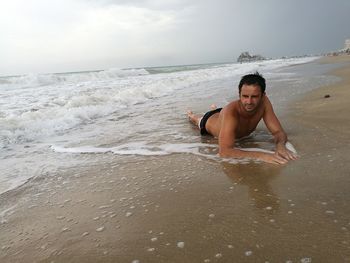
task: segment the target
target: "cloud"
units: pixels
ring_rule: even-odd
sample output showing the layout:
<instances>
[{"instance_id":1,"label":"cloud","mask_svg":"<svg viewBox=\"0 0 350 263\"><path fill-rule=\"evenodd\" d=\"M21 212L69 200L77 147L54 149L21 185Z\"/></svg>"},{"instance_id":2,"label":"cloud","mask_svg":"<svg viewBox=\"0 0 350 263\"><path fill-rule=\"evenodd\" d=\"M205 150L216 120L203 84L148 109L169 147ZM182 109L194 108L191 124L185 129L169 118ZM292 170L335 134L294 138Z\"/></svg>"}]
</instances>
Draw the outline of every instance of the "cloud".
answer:
<instances>
[{"instance_id":1,"label":"cloud","mask_svg":"<svg viewBox=\"0 0 350 263\"><path fill-rule=\"evenodd\" d=\"M69 47L79 57L89 54L90 59L95 56L105 59L111 58L116 59L126 59L131 53L134 57L149 53L157 54L157 50L149 50L153 39L159 38L161 34L172 30L176 23L176 13L172 12L160 12L138 7L120 6L108 6L108 7L89 9L85 11L81 20L66 32L63 48L61 53ZM74 56L74 54L69 55Z\"/></svg>"},{"instance_id":2,"label":"cloud","mask_svg":"<svg viewBox=\"0 0 350 263\"><path fill-rule=\"evenodd\" d=\"M124 6L128 6L145 8L153 10L177 10L182 9L190 5L194 5L195 3L201 1L199 0L194 0L190 1L186 0L169 0L163 1L165 0L86 0L90 3L93 3L94 5L111 6L109 5Z\"/></svg>"},{"instance_id":3,"label":"cloud","mask_svg":"<svg viewBox=\"0 0 350 263\"><path fill-rule=\"evenodd\" d=\"M250 0L245 1L235 0L108 0L3 0L0 12L0 75L27 72L49 72L97 69L112 67L124 67L147 66L233 61L244 50L270 57L322 52L342 47L344 39L350 37L347 25L350 23L348 12L350 5L347 0L335 0L331 2L324 0L297 1L287 0L282 2L275 0L260 1Z\"/></svg>"},{"instance_id":4,"label":"cloud","mask_svg":"<svg viewBox=\"0 0 350 263\"><path fill-rule=\"evenodd\" d=\"M37 65L32 67L35 72L35 67L42 68L47 64L52 66L47 67L47 71L56 70L72 70L80 64L90 68L98 68L118 65L137 64L135 63L149 60L149 56L163 56L167 49L162 36L167 34L182 22L184 10L160 9L152 9L146 5L151 2L153 6L162 6L155 1L134 1L132 2L142 2L140 6L129 4L115 4L116 1L69 1L65 0L59 1L42 1L36 0L29 5L19 1L9 2L0 14L3 24L8 24L12 26L0 28L1 34L7 38L0 45L1 49L11 51L0 55L10 61L10 66L19 65L26 67L31 66L25 61L31 61ZM44 58L42 64L37 58ZM159 44L154 45L157 40Z\"/></svg>"}]
</instances>

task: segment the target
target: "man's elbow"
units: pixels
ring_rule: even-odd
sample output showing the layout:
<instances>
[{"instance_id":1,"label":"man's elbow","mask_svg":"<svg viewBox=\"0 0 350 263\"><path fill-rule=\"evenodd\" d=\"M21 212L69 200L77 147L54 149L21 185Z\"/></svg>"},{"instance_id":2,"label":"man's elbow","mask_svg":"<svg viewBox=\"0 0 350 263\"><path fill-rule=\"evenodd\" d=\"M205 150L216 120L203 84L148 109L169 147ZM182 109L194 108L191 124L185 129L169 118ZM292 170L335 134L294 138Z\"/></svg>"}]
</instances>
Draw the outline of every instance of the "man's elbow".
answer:
<instances>
[{"instance_id":1,"label":"man's elbow","mask_svg":"<svg viewBox=\"0 0 350 263\"><path fill-rule=\"evenodd\" d=\"M241 158L245 157L245 153L240 150L233 147L229 147L221 148L220 146L219 151L219 156L222 158Z\"/></svg>"},{"instance_id":2,"label":"man's elbow","mask_svg":"<svg viewBox=\"0 0 350 263\"><path fill-rule=\"evenodd\" d=\"M219 157L223 158L227 158L228 156L225 152L221 151L219 151Z\"/></svg>"}]
</instances>

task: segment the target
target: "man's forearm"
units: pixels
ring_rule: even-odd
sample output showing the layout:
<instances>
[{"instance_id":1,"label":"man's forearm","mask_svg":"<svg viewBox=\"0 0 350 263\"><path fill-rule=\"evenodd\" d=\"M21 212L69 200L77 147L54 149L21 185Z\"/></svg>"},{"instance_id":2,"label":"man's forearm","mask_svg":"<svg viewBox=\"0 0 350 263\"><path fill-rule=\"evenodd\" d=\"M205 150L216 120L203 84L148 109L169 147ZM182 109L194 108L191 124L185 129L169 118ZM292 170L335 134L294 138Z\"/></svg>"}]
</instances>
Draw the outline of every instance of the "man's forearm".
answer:
<instances>
[{"instance_id":1,"label":"man's forearm","mask_svg":"<svg viewBox=\"0 0 350 263\"><path fill-rule=\"evenodd\" d=\"M249 158L258 160L263 161L269 163L280 164L284 164L288 161L287 160L275 154L271 153L262 152L254 151L244 151L239 149L233 148L223 148L225 149L220 149L219 152L220 157L227 158L237 158L235 159Z\"/></svg>"},{"instance_id":2,"label":"man's forearm","mask_svg":"<svg viewBox=\"0 0 350 263\"><path fill-rule=\"evenodd\" d=\"M238 159L242 158L246 158L261 159L262 157L265 153L256 151L246 151L235 148L223 149L222 150L220 147L219 152L220 157L227 158L238 158Z\"/></svg>"},{"instance_id":3,"label":"man's forearm","mask_svg":"<svg viewBox=\"0 0 350 263\"><path fill-rule=\"evenodd\" d=\"M277 146L280 145L285 146L286 143L288 139L286 133L282 131L280 131L272 135L274 136L275 143Z\"/></svg>"}]
</instances>

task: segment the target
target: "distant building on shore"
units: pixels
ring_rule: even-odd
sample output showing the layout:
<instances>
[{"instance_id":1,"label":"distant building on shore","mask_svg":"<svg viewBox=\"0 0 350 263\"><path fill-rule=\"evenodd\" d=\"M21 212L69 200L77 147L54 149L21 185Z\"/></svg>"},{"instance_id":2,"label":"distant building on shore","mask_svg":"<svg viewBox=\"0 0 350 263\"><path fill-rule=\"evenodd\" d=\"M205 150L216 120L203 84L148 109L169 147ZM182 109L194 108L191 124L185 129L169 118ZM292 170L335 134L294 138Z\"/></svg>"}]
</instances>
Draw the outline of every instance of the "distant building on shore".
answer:
<instances>
[{"instance_id":1,"label":"distant building on shore","mask_svg":"<svg viewBox=\"0 0 350 263\"><path fill-rule=\"evenodd\" d=\"M242 52L238 58L237 57L237 62L241 63L244 62L252 62L257 61L266 60L266 58L260 55L250 55L250 53L248 52Z\"/></svg>"},{"instance_id":2,"label":"distant building on shore","mask_svg":"<svg viewBox=\"0 0 350 263\"><path fill-rule=\"evenodd\" d=\"M344 50L350 49L350 39L346 39L345 41Z\"/></svg>"},{"instance_id":3,"label":"distant building on shore","mask_svg":"<svg viewBox=\"0 0 350 263\"><path fill-rule=\"evenodd\" d=\"M350 55L350 39L346 39L344 44L344 48L337 51L330 52L325 55L331 56L346 55Z\"/></svg>"}]
</instances>

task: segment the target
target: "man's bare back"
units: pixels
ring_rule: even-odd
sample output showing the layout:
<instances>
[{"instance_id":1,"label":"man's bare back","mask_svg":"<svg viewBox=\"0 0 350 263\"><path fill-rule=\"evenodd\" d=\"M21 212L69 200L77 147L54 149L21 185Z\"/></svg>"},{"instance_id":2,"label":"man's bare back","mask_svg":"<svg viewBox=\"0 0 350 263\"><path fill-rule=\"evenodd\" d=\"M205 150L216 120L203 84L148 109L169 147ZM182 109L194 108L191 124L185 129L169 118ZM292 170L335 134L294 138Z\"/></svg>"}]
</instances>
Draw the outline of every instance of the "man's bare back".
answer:
<instances>
[{"instance_id":1,"label":"man's bare back","mask_svg":"<svg viewBox=\"0 0 350 263\"><path fill-rule=\"evenodd\" d=\"M265 79L257 73L243 76L239 86L239 100L233 101L223 108L220 112L207 115L210 118L201 118L190 111L188 113L189 119L201 129L219 139L219 155L226 158L252 158L261 160L266 162L282 164L286 163L290 160L295 160L297 157L286 148L287 136L274 112L270 101L265 94ZM263 119L268 129L275 138L276 148L275 154L271 154L251 151L249 152L234 148L235 140L248 135L255 130L261 119Z\"/></svg>"}]
</instances>

